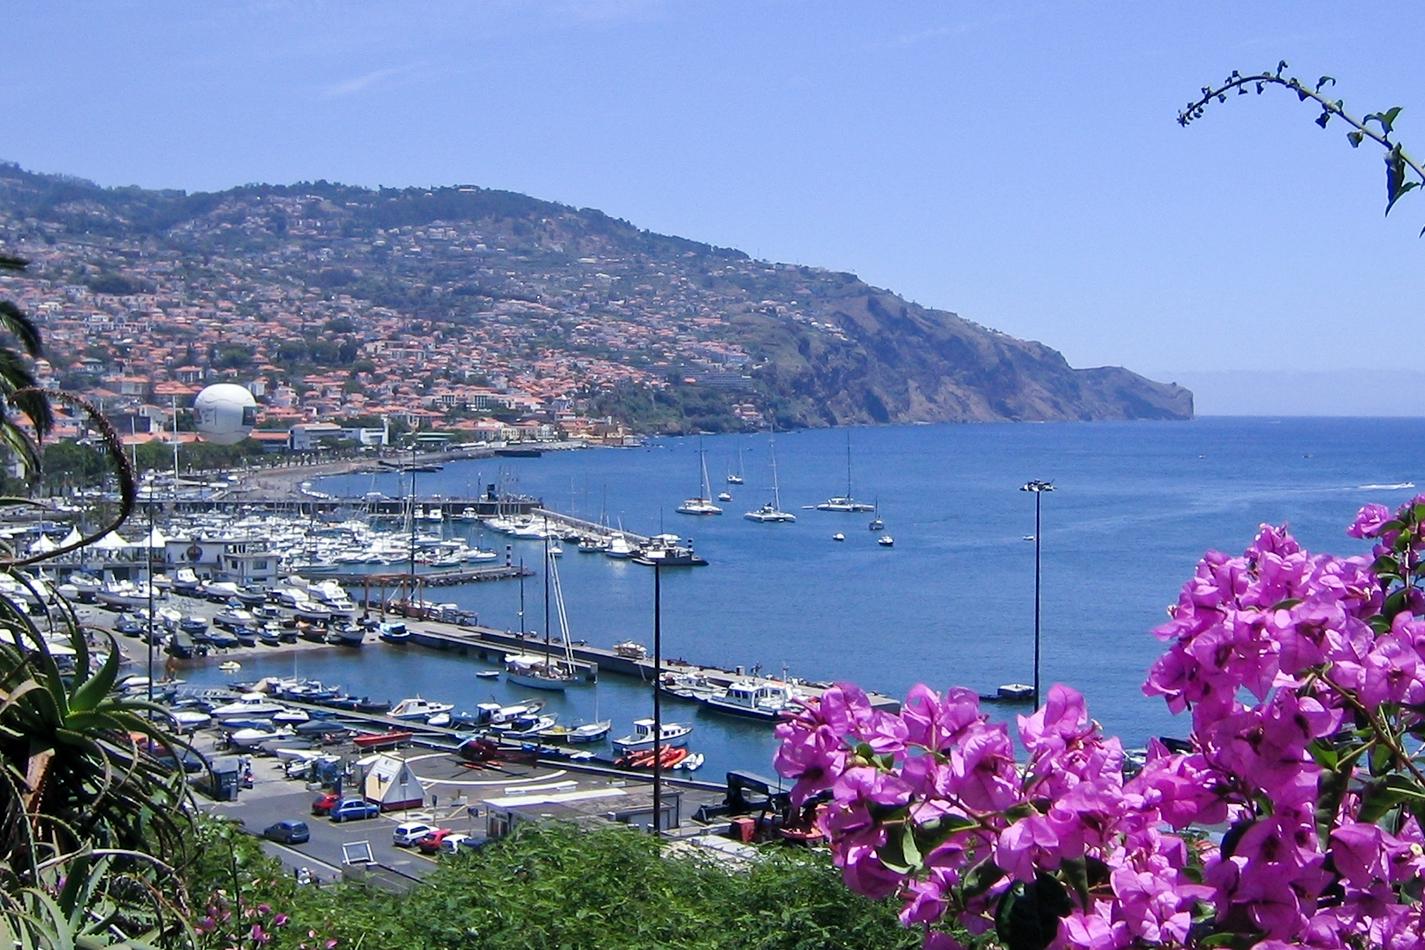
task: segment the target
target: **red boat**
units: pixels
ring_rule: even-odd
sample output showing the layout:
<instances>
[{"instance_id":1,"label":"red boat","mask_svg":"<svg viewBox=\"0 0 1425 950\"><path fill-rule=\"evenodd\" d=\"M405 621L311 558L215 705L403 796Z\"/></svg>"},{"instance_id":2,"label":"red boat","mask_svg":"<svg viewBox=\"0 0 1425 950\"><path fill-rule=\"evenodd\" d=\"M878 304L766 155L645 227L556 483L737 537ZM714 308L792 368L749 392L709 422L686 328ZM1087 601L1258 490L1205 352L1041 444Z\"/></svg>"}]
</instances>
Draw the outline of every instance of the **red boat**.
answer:
<instances>
[{"instance_id":1,"label":"red boat","mask_svg":"<svg viewBox=\"0 0 1425 950\"><path fill-rule=\"evenodd\" d=\"M356 736L353 741L357 749L370 750L395 748L413 739L413 733L406 731L392 731L378 734L364 734Z\"/></svg>"},{"instance_id":2,"label":"red boat","mask_svg":"<svg viewBox=\"0 0 1425 950\"><path fill-rule=\"evenodd\" d=\"M654 762L654 751L650 748L635 751L621 757L615 761L615 765L622 768L641 769L652 769ZM690 754L686 748L665 745L660 748L661 769L671 769L683 761Z\"/></svg>"}]
</instances>

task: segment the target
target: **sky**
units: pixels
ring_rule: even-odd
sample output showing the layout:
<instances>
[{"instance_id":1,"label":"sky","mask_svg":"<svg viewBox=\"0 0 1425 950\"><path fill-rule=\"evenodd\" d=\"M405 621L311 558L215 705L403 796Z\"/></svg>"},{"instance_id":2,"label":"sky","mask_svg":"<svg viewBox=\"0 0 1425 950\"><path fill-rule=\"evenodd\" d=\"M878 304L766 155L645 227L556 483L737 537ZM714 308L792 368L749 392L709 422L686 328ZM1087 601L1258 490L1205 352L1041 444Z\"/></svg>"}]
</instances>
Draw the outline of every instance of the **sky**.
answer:
<instances>
[{"instance_id":1,"label":"sky","mask_svg":"<svg viewBox=\"0 0 1425 950\"><path fill-rule=\"evenodd\" d=\"M1348 146L1344 127L1317 128L1316 111L1281 88L1216 104L1186 130L1175 117L1203 85L1286 61L1299 78L1337 77L1335 92L1357 115L1403 106L1396 128L1407 150L1425 154L1425 5L1401 3L1163 2L673 2L669 0L254 0L211 3L53 0L6 9L6 94L0 107L0 160L113 185L214 191L245 183L324 179L365 186L474 184L600 210L655 231L742 249L757 258L846 270L910 299L1061 350L1073 366L1118 365L1196 388L1199 412L1345 412L1380 403L1386 413L1422 414L1400 394L1425 312L1425 194L1408 195L1386 218L1381 151Z\"/></svg>"}]
</instances>

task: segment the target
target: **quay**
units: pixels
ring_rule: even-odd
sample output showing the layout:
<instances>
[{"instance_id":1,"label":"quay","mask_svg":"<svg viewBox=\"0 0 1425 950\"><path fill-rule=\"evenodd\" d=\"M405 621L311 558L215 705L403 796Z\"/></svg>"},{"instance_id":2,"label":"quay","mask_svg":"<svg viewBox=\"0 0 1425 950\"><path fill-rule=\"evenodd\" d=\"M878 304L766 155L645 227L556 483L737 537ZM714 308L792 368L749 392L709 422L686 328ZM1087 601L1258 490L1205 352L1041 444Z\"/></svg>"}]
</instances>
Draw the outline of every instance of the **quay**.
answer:
<instances>
[{"instance_id":1,"label":"quay","mask_svg":"<svg viewBox=\"0 0 1425 950\"><path fill-rule=\"evenodd\" d=\"M543 641L531 635L473 624L459 626L433 621L406 620L412 641L421 647L502 663L506 655L536 651L543 648ZM587 680L595 680L600 672L635 678L651 686L655 678L654 661L651 656L630 656L613 649L576 642L568 646L576 666ZM735 682L750 682L760 685L781 681L739 669L731 670L692 663L685 660L663 658L662 671L702 677L712 686L725 687ZM891 697L876 693L868 693L873 707L892 713L899 711L899 702ZM813 697L818 697L831 685L820 683L796 683L798 688ZM551 643L562 653L564 643Z\"/></svg>"}]
</instances>

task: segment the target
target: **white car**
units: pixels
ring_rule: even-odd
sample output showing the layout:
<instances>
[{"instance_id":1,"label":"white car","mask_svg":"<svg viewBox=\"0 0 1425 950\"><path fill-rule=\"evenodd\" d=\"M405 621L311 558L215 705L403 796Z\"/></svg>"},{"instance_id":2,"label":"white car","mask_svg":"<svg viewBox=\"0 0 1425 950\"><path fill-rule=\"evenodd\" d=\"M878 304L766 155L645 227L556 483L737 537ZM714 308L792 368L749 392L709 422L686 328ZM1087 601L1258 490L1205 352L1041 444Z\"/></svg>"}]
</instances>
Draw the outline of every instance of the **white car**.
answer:
<instances>
[{"instance_id":1,"label":"white car","mask_svg":"<svg viewBox=\"0 0 1425 950\"><path fill-rule=\"evenodd\" d=\"M397 826L393 833L393 842L394 846L411 847L418 840L436 829L434 825L424 822L415 821L403 823Z\"/></svg>"},{"instance_id":2,"label":"white car","mask_svg":"<svg viewBox=\"0 0 1425 950\"><path fill-rule=\"evenodd\" d=\"M453 855L458 853L462 842L472 838L469 834L455 833L445 837L440 843L438 847L439 853L447 855Z\"/></svg>"}]
</instances>

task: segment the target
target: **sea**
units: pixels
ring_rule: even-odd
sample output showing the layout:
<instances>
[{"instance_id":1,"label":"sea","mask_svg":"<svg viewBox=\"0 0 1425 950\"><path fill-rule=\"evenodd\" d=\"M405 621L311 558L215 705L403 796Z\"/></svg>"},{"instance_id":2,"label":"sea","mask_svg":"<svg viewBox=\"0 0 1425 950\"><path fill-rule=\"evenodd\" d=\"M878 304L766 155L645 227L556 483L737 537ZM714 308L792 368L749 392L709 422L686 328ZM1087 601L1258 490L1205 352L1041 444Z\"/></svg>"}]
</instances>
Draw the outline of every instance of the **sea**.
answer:
<instances>
[{"instance_id":1,"label":"sea","mask_svg":"<svg viewBox=\"0 0 1425 950\"><path fill-rule=\"evenodd\" d=\"M930 425L796 431L768 434L656 439L641 447L550 452L540 457L461 461L415 477L419 497L472 497L489 485L541 498L547 507L645 535L668 532L690 539L709 566L662 570L663 656L817 682L848 682L899 697L916 683L993 694L1000 684L1033 682L1037 551L1041 684L1066 683L1085 695L1091 716L1131 749L1159 735L1185 736L1189 724L1140 691L1148 670L1165 646L1151 634L1207 549L1240 554L1263 523L1285 524L1307 549L1350 555L1368 550L1344 531L1363 503L1399 504L1425 485L1425 419L1205 417L1186 422ZM468 707L488 699L515 701L531 691L473 675L486 664L421 648L375 646L249 660L240 676L297 675L339 684L354 694L397 699L418 694ZM557 564L571 638L605 647L626 639L653 644L654 570L567 547ZM434 597L477 612L481 624L542 635L545 628L543 543L512 540L474 525L448 524L443 528L504 552L537 572L529 578L436 589ZM769 775L776 742L768 725L730 718L669 697L662 716L694 725L689 746L707 757L701 777L716 781L733 767ZM651 714L652 689L636 680L607 674L599 683L547 697L564 722L613 717L615 736L630 732L633 719ZM403 498L412 490L409 473L328 477L313 487L357 500L372 491ZM685 498L701 494L705 466L712 492L731 491L721 516L690 517L674 511ZM798 515L793 524L758 524L741 515L773 498L773 451L781 507ZM808 507L846 493L877 506L876 514L823 512ZM985 711L1011 723L1029 707L994 703ZM1047 481L1036 532L1035 494L1021 490L1031 480ZM560 631L553 604L548 628Z\"/></svg>"}]
</instances>

